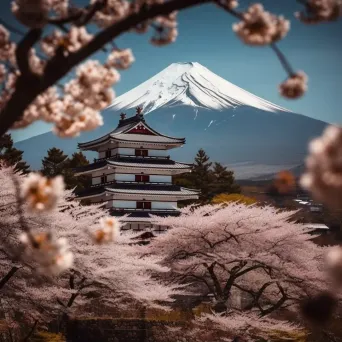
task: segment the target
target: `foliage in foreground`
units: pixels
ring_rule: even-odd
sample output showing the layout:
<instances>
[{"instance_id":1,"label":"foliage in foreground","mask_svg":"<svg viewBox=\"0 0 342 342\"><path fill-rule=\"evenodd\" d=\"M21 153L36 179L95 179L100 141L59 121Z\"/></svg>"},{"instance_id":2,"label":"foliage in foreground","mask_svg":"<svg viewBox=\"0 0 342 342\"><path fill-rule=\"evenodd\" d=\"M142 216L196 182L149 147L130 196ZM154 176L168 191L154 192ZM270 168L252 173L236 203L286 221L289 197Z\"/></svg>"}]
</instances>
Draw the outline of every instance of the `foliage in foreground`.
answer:
<instances>
[{"instance_id":1,"label":"foliage in foreground","mask_svg":"<svg viewBox=\"0 0 342 342\"><path fill-rule=\"evenodd\" d=\"M63 320L69 315L87 314L91 316L97 308L126 308L140 303L145 306L162 307L172 300L170 296L177 292L174 285L168 286L151 277L151 272L164 272L168 269L159 265L160 258L151 256L143 256L143 247L131 243L131 234L115 236L114 242L102 243L99 239L95 239L101 231L101 220L106 213L98 206L83 207L77 202L73 200L70 192L64 192L62 198L54 210L44 211L42 207L33 206L37 192L29 192L32 201L23 203L17 187L23 182L27 183L28 178L13 172L13 168L1 167L0 172L1 193L0 198L0 275L1 310L9 326L19 327L28 334L32 327L41 328L49 322L58 318ZM67 239L70 250L61 252L54 260L56 246L64 245ZM60 262L69 257L71 252L73 256L73 264L71 269L67 269ZM43 187L51 185L53 181L38 184ZM45 200L44 195L35 200ZM25 244L23 238L25 232Z\"/></svg>"}]
</instances>

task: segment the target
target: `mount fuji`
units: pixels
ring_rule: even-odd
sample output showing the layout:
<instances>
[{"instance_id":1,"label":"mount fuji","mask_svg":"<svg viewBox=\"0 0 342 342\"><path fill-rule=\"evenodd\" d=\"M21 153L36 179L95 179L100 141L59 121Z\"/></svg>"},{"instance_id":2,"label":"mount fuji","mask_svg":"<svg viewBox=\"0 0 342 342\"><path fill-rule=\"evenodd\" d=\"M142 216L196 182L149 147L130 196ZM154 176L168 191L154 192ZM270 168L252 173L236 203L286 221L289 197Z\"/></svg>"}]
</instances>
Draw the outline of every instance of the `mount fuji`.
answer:
<instances>
[{"instance_id":1,"label":"mount fuji","mask_svg":"<svg viewBox=\"0 0 342 342\"><path fill-rule=\"evenodd\" d=\"M247 179L272 175L282 169L299 169L306 155L308 141L321 134L327 123L292 112L254 95L225 80L198 63L174 63L145 82L117 98L103 113L104 125L94 131L81 134L79 138L65 140L58 138L50 132L16 143L16 147L24 151L24 157L33 168L39 168L41 160L51 146L61 148L66 153L71 154L76 151L78 142L83 142L95 139L113 130L117 125L120 113L124 112L129 116L134 115L136 106L143 106L147 123L156 130L167 135L186 138L186 143L182 148L171 151L172 158L181 161L191 162L199 148L203 148L213 161L219 161L235 171L237 178ZM96 157L93 153L88 157Z\"/></svg>"}]
</instances>

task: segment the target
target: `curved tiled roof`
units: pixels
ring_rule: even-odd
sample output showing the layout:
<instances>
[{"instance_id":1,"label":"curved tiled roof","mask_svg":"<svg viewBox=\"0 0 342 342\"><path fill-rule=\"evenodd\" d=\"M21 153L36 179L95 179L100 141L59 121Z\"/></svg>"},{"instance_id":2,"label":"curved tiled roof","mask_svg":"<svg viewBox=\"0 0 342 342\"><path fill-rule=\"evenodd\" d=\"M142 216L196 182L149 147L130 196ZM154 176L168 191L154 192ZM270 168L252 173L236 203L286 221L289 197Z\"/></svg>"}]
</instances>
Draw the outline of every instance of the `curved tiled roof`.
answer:
<instances>
[{"instance_id":1,"label":"curved tiled roof","mask_svg":"<svg viewBox=\"0 0 342 342\"><path fill-rule=\"evenodd\" d=\"M182 163L167 159L152 159L141 157L116 157L110 158L95 163L73 169L77 174L101 169L105 167L110 165L115 166L127 167L131 168L131 167L155 169L189 169L191 166L191 164Z\"/></svg>"},{"instance_id":2,"label":"curved tiled roof","mask_svg":"<svg viewBox=\"0 0 342 342\"><path fill-rule=\"evenodd\" d=\"M105 190L111 193L132 194L154 195L158 195L183 196L196 196L198 195L198 191L193 190L185 188L181 188L178 190L156 189L149 189L151 190L145 189L144 190L138 189L126 189L122 188L122 189L114 187L106 187Z\"/></svg>"},{"instance_id":3,"label":"curved tiled roof","mask_svg":"<svg viewBox=\"0 0 342 342\"><path fill-rule=\"evenodd\" d=\"M198 196L199 190L190 189L186 188L176 185L168 185L146 184L135 184L117 183L115 184L98 186L83 190L77 193L77 197L85 197L98 195L107 192L113 193L128 194L134 194L157 195L183 196Z\"/></svg>"},{"instance_id":4,"label":"curved tiled roof","mask_svg":"<svg viewBox=\"0 0 342 342\"><path fill-rule=\"evenodd\" d=\"M188 169L192 166L189 164L187 164L179 162L174 162L170 164L161 163L147 162L145 160L140 162L141 161L124 161L108 160L108 165L118 166L129 167L150 168L151 169Z\"/></svg>"},{"instance_id":5,"label":"curved tiled roof","mask_svg":"<svg viewBox=\"0 0 342 342\"><path fill-rule=\"evenodd\" d=\"M88 142L78 144L78 147L82 149L106 142L112 139L120 141L125 141L158 143L175 144L185 144L185 138L180 138L172 137L165 135L159 133L146 124L145 120L143 115L138 115L124 120L120 120L118 125L116 129L102 137ZM124 134L133 128L139 123L143 123L149 130L156 135L130 134Z\"/></svg>"}]
</instances>

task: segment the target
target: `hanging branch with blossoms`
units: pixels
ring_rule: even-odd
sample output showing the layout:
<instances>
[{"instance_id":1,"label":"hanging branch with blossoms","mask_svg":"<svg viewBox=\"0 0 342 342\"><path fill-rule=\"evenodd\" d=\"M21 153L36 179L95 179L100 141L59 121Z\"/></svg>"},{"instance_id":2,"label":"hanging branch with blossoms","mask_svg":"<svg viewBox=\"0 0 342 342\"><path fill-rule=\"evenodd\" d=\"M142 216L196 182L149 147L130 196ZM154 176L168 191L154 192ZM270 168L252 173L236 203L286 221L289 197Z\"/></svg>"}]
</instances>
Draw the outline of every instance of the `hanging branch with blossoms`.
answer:
<instances>
[{"instance_id":1,"label":"hanging branch with blossoms","mask_svg":"<svg viewBox=\"0 0 342 342\"><path fill-rule=\"evenodd\" d=\"M11 41L8 30L0 24L0 81L2 88L0 103L0 135L4 134L8 129L25 127L37 120L43 120L54 124L54 132L61 137L74 137L85 131L91 130L104 123L99 112L113 101L115 94L112 88L121 78L117 70L125 70L135 61L131 49L119 49L113 41L128 30L146 34L151 28L154 32L150 40L153 45L162 46L175 42L178 34L177 14L180 10L208 3L213 3L240 21L233 25L233 30L244 43L253 46L271 46L289 76L278 88L282 96L292 99L301 97L307 91L307 75L303 72L294 70L284 55L276 44L286 36L290 28L290 22L283 17L267 12L260 3L252 5L244 11L239 9L237 0L137 0L133 1L121 0L90 0L89 4L82 8L71 5L68 0L13 0L11 9L18 21L27 27L28 31L18 45ZM300 0L304 10L296 14L297 18L304 23L312 24L337 20L341 16L342 8L341 0ZM85 61L101 49L109 53L107 61L103 64L95 60ZM57 84L76 67L76 74L74 79L62 85ZM87 30L87 25L94 23L98 26L98 33L90 34ZM42 55L37 53L38 48L42 51ZM107 45L111 45L109 52Z\"/></svg>"}]
</instances>

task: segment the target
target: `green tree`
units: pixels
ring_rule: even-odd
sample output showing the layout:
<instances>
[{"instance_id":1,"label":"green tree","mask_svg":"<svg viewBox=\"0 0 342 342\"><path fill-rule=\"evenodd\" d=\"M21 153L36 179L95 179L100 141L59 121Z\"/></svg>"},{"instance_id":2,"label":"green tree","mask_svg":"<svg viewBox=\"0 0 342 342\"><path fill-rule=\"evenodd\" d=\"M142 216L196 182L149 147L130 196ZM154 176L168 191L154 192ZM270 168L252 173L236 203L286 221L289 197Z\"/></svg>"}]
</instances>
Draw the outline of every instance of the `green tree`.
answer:
<instances>
[{"instance_id":1,"label":"green tree","mask_svg":"<svg viewBox=\"0 0 342 342\"><path fill-rule=\"evenodd\" d=\"M228 168L224 166L221 163L215 162L212 171L212 180L210 189L211 197L213 197L218 194L224 193L228 194L235 193L240 193L241 191L240 187L235 181L234 172L226 169Z\"/></svg>"},{"instance_id":2,"label":"green tree","mask_svg":"<svg viewBox=\"0 0 342 342\"><path fill-rule=\"evenodd\" d=\"M62 150L56 148L52 148L48 150L47 155L42 161L43 167L41 171L45 176L52 177L59 175L62 175L64 178L65 185L67 189L72 189L81 190L91 185L91 177L85 175L76 177L74 169L78 167L84 166L89 164L89 162L85 155L81 152L75 152L70 159Z\"/></svg>"},{"instance_id":3,"label":"green tree","mask_svg":"<svg viewBox=\"0 0 342 342\"><path fill-rule=\"evenodd\" d=\"M75 152L70 159L69 158L64 173L64 174L66 186L69 190L70 189L76 188L76 190L82 190L90 186L91 184L91 176L87 175L75 176L75 174L74 169L78 167L85 166L89 164L89 162L85 155L81 152Z\"/></svg>"},{"instance_id":4,"label":"green tree","mask_svg":"<svg viewBox=\"0 0 342 342\"><path fill-rule=\"evenodd\" d=\"M13 141L10 134L4 134L0 139L0 161L6 164L7 165L15 166L15 170L22 173L26 174L30 172L30 166L22 159L23 151L19 150L14 147L13 146Z\"/></svg>"},{"instance_id":5,"label":"green tree","mask_svg":"<svg viewBox=\"0 0 342 342\"><path fill-rule=\"evenodd\" d=\"M207 202L210 197L210 191L212 176L211 168L212 164L209 157L203 149L200 149L196 155L195 160L192 171L189 175L189 177L194 187L195 188L201 190L200 198L199 198L201 202Z\"/></svg>"},{"instance_id":6,"label":"green tree","mask_svg":"<svg viewBox=\"0 0 342 342\"><path fill-rule=\"evenodd\" d=\"M63 175L69 161L68 156L61 150L57 148L52 148L47 151L47 156L43 158L42 163L43 167L41 171L43 175L50 177L53 177L59 175Z\"/></svg>"}]
</instances>

